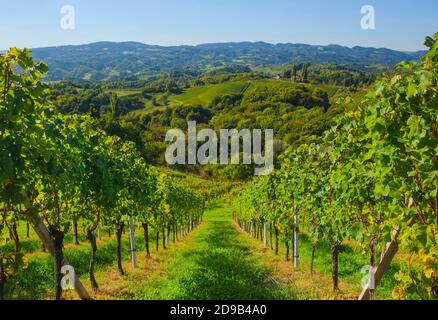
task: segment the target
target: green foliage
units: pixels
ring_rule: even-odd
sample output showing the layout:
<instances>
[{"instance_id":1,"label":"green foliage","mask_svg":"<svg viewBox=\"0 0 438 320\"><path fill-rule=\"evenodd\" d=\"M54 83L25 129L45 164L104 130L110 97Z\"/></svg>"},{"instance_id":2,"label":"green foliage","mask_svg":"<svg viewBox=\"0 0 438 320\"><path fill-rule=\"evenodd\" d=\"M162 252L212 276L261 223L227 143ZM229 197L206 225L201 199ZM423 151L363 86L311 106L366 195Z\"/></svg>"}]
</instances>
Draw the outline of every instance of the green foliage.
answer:
<instances>
[{"instance_id":1,"label":"green foliage","mask_svg":"<svg viewBox=\"0 0 438 320\"><path fill-rule=\"evenodd\" d=\"M412 61L419 58L424 52L407 53L387 49L365 48L359 47L349 48L336 45L322 46L317 46L298 44L270 44L262 42L224 43L208 44L196 46L176 46L168 47L152 46L139 43L128 42L122 43L100 42L87 45L75 46L66 46L35 49L33 53L36 59L41 59L47 62L51 67L49 75L49 80L90 80L97 81L122 79L132 82L140 81L173 68L189 73L194 73L200 70L211 72L217 70L239 72L246 71L248 66L255 66L259 67L287 65L309 61L320 63L355 64L360 65L379 64L392 66L404 60Z\"/></svg>"},{"instance_id":2,"label":"green foliage","mask_svg":"<svg viewBox=\"0 0 438 320\"><path fill-rule=\"evenodd\" d=\"M315 241L322 238L332 243L340 243L347 238L356 238L370 254L377 248L382 250L390 239L398 241L402 251L407 254L406 268L400 270L395 277L398 283L393 292L393 297L401 299L413 294L422 299L436 298L438 256L436 239L438 234L438 108L437 72L438 68L438 35L427 39L430 51L420 64L403 63L399 65L399 74L385 76L376 83L375 90L366 97L361 108L348 112L337 120L336 126L325 132L322 142L318 144L303 145L296 149L290 148L284 157L281 169L269 177L260 179L249 185L235 201L235 210L244 221L268 221L286 230L290 229L293 216L298 215L307 227L314 232ZM339 100L347 105L352 100L348 98Z\"/></svg>"},{"instance_id":3,"label":"green foliage","mask_svg":"<svg viewBox=\"0 0 438 320\"><path fill-rule=\"evenodd\" d=\"M13 49L0 58L0 108L1 114L0 139L0 207L1 213L0 246L5 245L7 240L5 226L12 226L20 219L25 219L30 213L38 215L45 223L53 237L60 235L61 245L63 237L72 220L81 220L93 231L100 225L113 225L121 222L129 216L137 216L145 222L152 219L164 227L196 221L202 214L206 200L195 192L177 185L174 180L151 169L141 156L133 142L123 141L118 136L110 136L96 125L96 120L86 115L66 115L58 113L45 98L47 93L40 81L41 76L47 72L47 66L33 63L28 50ZM117 96L113 94L111 100L113 120L118 114ZM1 254L1 261L8 264L1 270L2 274L9 270L9 255ZM15 252L16 258L20 252Z\"/></svg>"},{"instance_id":4,"label":"green foliage","mask_svg":"<svg viewBox=\"0 0 438 320\"><path fill-rule=\"evenodd\" d=\"M214 299L279 299L296 298L295 296L289 295L285 286L275 281L265 281L271 275L261 261L252 255L248 254L249 246L246 239L231 225L229 208L224 208L220 205L216 205L207 211L204 219L205 223L188 241L186 247L180 248L175 252L173 260L169 266L165 277L155 278L151 277L141 283L136 283L129 288L134 294L134 299Z\"/></svg>"},{"instance_id":5,"label":"green foliage","mask_svg":"<svg viewBox=\"0 0 438 320\"><path fill-rule=\"evenodd\" d=\"M384 71L390 70L390 68L371 66L364 68L357 65L347 65L325 64L320 65L316 64L310 66L308 71L309 73L308 78L311 83L316 83L356 88L370 85L370 84L374 83L378 75Z\"/></svg>"}]
</instances>

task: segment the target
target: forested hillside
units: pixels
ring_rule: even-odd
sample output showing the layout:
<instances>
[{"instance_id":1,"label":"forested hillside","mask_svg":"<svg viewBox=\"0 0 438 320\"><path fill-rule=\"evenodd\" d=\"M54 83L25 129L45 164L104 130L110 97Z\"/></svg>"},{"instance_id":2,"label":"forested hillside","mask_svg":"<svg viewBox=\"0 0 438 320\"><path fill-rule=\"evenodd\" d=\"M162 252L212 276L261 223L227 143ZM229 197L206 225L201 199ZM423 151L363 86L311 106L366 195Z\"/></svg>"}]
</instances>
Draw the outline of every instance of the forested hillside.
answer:
<instances>
[{"instance_id":1,"label":"forested hillside","mask_svg":"<svg viewBox=\"0 0 438 320\"><path fill-rule=\"evenodd\" d=\"M171 47L153 46L135 42L114 43L110 42L100 42L86 45L39 48L33 49L33 56L38 60L43 60L51 66L47 79L54 80L107 80L119 78L128 79L144 79L152 74L170 69L184 69L197 68L204 69L238 64L247 66L268 65L278 65L309 62L318 63L356 64L363 67L367 65L381 65L392 66L404 60L418 60L425 52L415 52L409 53L386 49L357 47L351 48L336 45L324 46L316 46L301 44L270 44L261 42L253 43L246 42L238 43L222 43L193 46L177 46Z\"/></svg>"}]
</instances>

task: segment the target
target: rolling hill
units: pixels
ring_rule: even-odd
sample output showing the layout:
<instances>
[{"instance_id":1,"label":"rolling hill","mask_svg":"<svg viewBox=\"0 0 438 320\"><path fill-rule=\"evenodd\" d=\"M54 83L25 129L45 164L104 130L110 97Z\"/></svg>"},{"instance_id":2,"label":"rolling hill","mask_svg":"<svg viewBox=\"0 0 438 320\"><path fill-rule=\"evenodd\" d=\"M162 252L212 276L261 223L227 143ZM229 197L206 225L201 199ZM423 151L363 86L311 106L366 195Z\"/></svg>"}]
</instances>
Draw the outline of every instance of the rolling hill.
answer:
<instances>
[{"instance_id":1,"label":"rolling hill","mask_svg":"<svg viewBox=\"0 0 438 320\"><path fill-rule=\"evenodd\" d=\"M272 44L261 42L222 43L206 44L195 46L156 46L133 42L116 43L112 42L100 42L85 45L39 48L33 49L33 55L36 59L46 62L50 67L48 80L89 80L132 79L170 69L199 68L208 68L229 65L249 65L253 66L276 65L305 62L324 63L355 64L361 65L374 64L393 65L405 60L415 60L422 56L425 52L402 52L383 48L345 47L337 45L317 46L302 44Z\"/></svg>"},{"instance_id":2,"label":"rolling hill","mask_svg":"<svg viewBox=\"0 0 438 320\"><path fill-rule=\"evenodd\" d=\"M229 94L231 95L243 93L251 84L250 82L246 81L234 81L220 84L203 86L191 88L187 90L181 95L174 95L169 98L171 105L190 104L194 105L198 104L203 105L208 105L212 102L214 98Z\"/></svg>"},{"instance_id":3,"label":"rolling hill","mask_svg":"<svg viewBox=\"0 0 438 320\"><path fill-rule=\"evenodd\" d=\"M158 110L163 110L168 107L175 107L183 105L200 105L206 107L216 98L226 95L244 94L247 89L259 89L266 88L276 89L285 87L304 86L312 88L320 88L327 93L330 99L331 103L336 103L337 99L343 95L343 88L338 86L328 85L298 84L285 80L276 80L262 79L264 80L246 81L232 81L220 84L214 84L190 88L179 94L169 95L167 105L155 106L151 105L149 100L144 99L145 104L145 108L131 112L131 115L135 115L146 114ZM132 95L141 95L141 89L135 90L124 90L114 91L121 97ZM361 101L367 91L364 89L360 89L355 93L350 93L350 96L356 101Z\"/></svg>"}]
</instances>

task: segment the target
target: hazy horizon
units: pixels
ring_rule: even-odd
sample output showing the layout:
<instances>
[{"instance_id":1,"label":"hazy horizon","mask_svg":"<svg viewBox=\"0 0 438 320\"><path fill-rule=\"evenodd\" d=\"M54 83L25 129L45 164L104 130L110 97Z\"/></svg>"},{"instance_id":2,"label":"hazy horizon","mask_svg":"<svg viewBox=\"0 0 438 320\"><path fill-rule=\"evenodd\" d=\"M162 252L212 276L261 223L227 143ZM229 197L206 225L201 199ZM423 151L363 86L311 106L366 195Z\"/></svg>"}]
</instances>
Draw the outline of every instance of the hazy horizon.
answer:
<instances>
[{"instance_id":1,"label":"hazy horizon","mask_svg":"<svg viewBox=\"0 0 438 320\"><path fill-rule=\"evenodd\" d=\"M286 44L298 45L321 46L321 47L332 46L339 46L349 48L359 47L373 49L387 49L402 52L412 53L422 51L427 51L427 48L416 50L401 50L385 47L375 47L369 46L355 45L351 46L334 43L326 44L302 43L285 42L279 43L272 43L265 41L247 41L243 40L241 41L219 42L212 42L193 44L187 44L163 45L151 43L145 43L140 41L132 40L120 41L102 40L93 42L74 44L63 44L47 46L39 47L25 47L32 50L34 49L55 48L73 46L84 46L96 44L101 43L111 43L116 44L131 43L135 43L150 46L165 47L196 47L205 45L218 44L232 44L249 43L253 44L258 43L263 43L271 45L288 45ZM0 48L0 51L6 51L10 48Z\"/></svg>"},{"instance_id":2,"label":"hazy horizon","mask_svg":"<svg viewBox=\"0 0 438 320\"><path fill-rule=\"evenodd\" d=\"M0 49L5 50L12 46L20 47L37 48L68 45L79 45L103 41L120 42L133 41L151 45L170 46L236 42L299 43L325 46L331 44L352 47L356 46L378 48L386 48L399 51L413 51L424 50L423 42L425 37L438 31L438 20L435 15L438 10L438 1L430 0L405 1L387 0L383 2L376 0L339 0L334 3L323 0L308 1L278 0L268 1L258 0L222 1L180 0L133 0L128 2L117 0L108 1L98 0L93 1L73 0L66 3L62 0L46 0L34 1L18 0L14 2L0 0L2 7L0 14ZM376 26L375 30L363 30L360 25L362 17L361 10L362 5L371 5L375 8ZM75 7L75 30L64 30L59 26L62 18L61 8L67 4Z\"/></svg>"}]
</instances>

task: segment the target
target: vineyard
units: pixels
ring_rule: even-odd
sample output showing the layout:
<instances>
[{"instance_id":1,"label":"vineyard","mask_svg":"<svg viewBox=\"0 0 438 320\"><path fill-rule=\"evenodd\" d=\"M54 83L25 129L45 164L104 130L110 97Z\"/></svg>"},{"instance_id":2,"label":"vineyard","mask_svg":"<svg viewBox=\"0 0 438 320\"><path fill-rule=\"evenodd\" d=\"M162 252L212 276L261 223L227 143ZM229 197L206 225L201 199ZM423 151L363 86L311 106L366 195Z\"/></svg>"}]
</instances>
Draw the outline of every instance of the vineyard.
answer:
<instances>
[{"instance_id":1,"label":"vineyard","mask_svg":"<svg viewBox=\"0 0 438 320\"><path fill-rule=\"evenodd\" d=\"M436 298L438 291L438 249L437 245L438 223L438 146L438 100L437 89L438 43L436 39L428 38L427 43L431 50L421 64L403 64L398 67L401 74L384 76L376 85L376 90L368 95L359 110L345 113L333 128L325 133L321 143L301 146L296 150L289 150L284 156L281 168L269 177L257 180L236 195L233 202L236 222L251 235L264 241L265 246L274 231L276 252L280 242L285 244L287 261L290 242L294 268L299 268L299 235L302 230L311 235L312 243L311 273L313 271L313 259L318 241L322 239L331 244L333 289L338 291L338 261L341 244L346 240L355 239L368 254L372 278L360 298L372 298L375 287L381 279L398 249L406 254L406 267L395 275L399 285L393 289L393 299L405 299L406 295L414 294L423 299ZM351 102L348 98L340 102L345 105Z\"/></svg>"},{"instance_id":2,"label":"vineyard","mask_svg":"<svg viewBox=\"0 0 438 320\"><path fill-rule=\"evenodd\" d=\"M214 181L153 166L146 161L135 142L129 142L103 131L90 114L61 114L48 99L50 93L42 79L49 67L32 59L29 50L12 49L0 57L0 299L4 300L4 289L29 266L29 256L41 248L52 256L54 285L53 298L58 300L64 297L63 280L69 262L65 253L67 241L77 247L74 269L78 270L73 285L79 299L89 299L99 291L101 281L108 279L102 270L96 277L96 261L103 262L97 251L102 250L109 267L116 269L119 276L130 277L124 266L127 258L135 270L138 264L153 264L152 259L138 261L139 249L148 257L178 241L191 247L172 251L168 283L150 283L160 289L160 298L192 299L263 299L289 299L297 297L287 285L276 280L266 285L264 277L271 276L265 264L267 255L283 253L290 269L299 273L303 264L302 256L309 255L309 274L321 274L314 261L323 242L330 247L332 291L340 292L339 270L343 268L340 257L346 244L358 247L367 257L370 272L359 299L374 299L376 289L396 256L400 267L394 278L397 284L392 289L392 299L436 299L438 295L438 51L438 37L425 40L430 52L418 63L401 63L394 74L387 74L377 82L358 108L351 107L352 98L339 98L338 104L345 109L334 126L320 137L298 147L291 147L280 156L278 167L272 175L245 182ZM134 281L133 298L157 298L146 289ZM31 228L34 233L31 250L23 250L23 232L31 239ZM110 117L118 118L116 95L112 95ZM259 247L244 232L263 243L256 258L250 254ZM87 248L78 242L88 241ZM89 284L83 283L85 273ZM129 241L123 239L126 231Z\"/></svg>"},{"instance_id":3,"label":"vineyard","mask_svg":"<svg viewBox=\"0 0 438 320\"><path fill-rule=\"evenodd\" d=\"M21 220L31 225L41 240L45 249L53 255L56 284L55 298L60 299L62 295L62 267L69 264L63 255L64 238L67 231L72 226L74 242L77 243L78 224L82 224L86 230L86 237L90 244L89 275L93 290L99 288L94 276L94 265L96 250L96 233L103 229L114 228L117 240L117 262L118 272L123 275L121 241L126 223L133 234L133 218L144 228L145 249L149 256L149 233L151 229L156 231L157 247L160 234L164 243L168 243L170 234L175 238L189 232L200 223L205 206L221 189L210 188L207 192L188 188L184 183L177 183L176 179L147 165L139 155L134 144L125 142L94 129L93 119L87 116L66 116L57 114L45 99L46 92L40 80L41 76L47 72L47 66L41 63L35 64L26 50L13 49L1 58L1 127L0 131L1 141L0 149L1 165L0 178L2 191L0 201L1 219L0 232L1 248L10 238L15 244L13 252L0 255L0 295L8 278L12 276L24 262L20 249L20 240L16 229ZM80 297L86 299L90 297L77 277L75 287ZM131 250L135 249L134 237L131 235Z\"/></svg>"}]
</instances>

